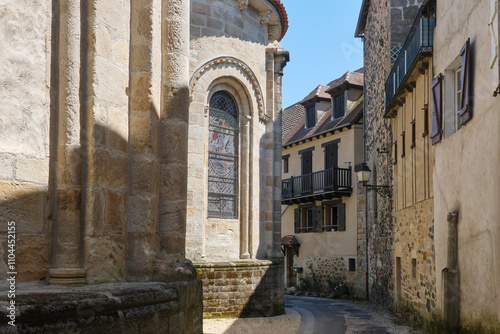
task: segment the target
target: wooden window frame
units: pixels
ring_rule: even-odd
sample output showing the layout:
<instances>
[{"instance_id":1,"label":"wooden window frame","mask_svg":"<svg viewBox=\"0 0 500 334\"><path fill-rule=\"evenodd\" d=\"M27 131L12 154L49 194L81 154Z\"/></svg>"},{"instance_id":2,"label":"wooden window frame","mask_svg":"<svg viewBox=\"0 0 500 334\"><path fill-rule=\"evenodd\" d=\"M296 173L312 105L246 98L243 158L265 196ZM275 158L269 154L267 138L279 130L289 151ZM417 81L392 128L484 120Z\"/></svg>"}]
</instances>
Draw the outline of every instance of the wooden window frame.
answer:
<instances>
[{"instance_id":1,"label":"wooden window frame","mask_svg":"<svg viewBox=\"0 0 500 334\"><path fill-rule=\"evenodd\" d=\"M305 129L310 129L315 127L317 121L316 116L316 109L315 105L311 105L307 107L306 106L305 119Z\"/></svg>"},{"instance_id":2,"label":"wooden window frame","mask_svg":"<svg viewBox=\"0 0 500 334\"><path fill-rule=\"evenodd\" d=\"M432 146L438 143L442 140L443 134L443 129L442 125L443 113L443 95L442 88L443 74L439 73L433 81L431 86L432 98L432 131L430 135L432 142Z\"/></svg>"},{"instance_id":3,"label":"wooden window frame","mask_svg":"<svg viewBox=\"0 0 500 334\"><path fill-rule=\"evenodd\" d=\"M424 132L422 133L422 137L426 137L429 133L429 108L428 104L424 104L424 106L422 109L424 112Z\"/></svg>"},{"instance_id":4,"label":"wooden window frame","mask_svg":"<svg viewBox=\"0 0 500 334\"><path fill-rule=\"evenodd\" d=\"M334 97L333 98L333 102L332 119L339 119L343 117L345 117L346 111L345 113L346 107L345 91L343 93Z\"/></svg>"},{"instance_id":5,"label":"wooden window frame","mask_svg":"<svg viewBox=\"0 0 500 334\"><path fill-rule=\"evenodd\" d=\"M472 119L472 104L470 88L471 82L470 54L470 37L466 42L462 48L460 52L461 62L461 86L461 100L459 116L461 117L461 125L465 124Z\"/></svg>"},{"instance_id":6,"label":"wooden window frame","mask_svg":"<svg viewBox=\"0 0 500 334\"><path fill-rule=\"evenodd\" d=\"M282 156L283 166L283 173L286 174L284 173L289 173L289 162L290 154L287 154L289 155Z\"/></svg>"}]
</instances>

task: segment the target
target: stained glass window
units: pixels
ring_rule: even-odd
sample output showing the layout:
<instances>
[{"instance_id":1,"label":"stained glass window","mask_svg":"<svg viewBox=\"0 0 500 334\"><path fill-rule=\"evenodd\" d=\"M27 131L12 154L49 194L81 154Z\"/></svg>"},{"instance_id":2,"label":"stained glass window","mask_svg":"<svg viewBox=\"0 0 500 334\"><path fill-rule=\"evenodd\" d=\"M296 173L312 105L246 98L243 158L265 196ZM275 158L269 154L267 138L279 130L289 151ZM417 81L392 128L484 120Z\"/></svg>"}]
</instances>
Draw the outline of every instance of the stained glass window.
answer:
<instances>
[{"instance_id":1,"label":"stained glass window","mask_svg":"<svg viewBox=\"0 0 500 334\"><path fill-rule=\"evenodd\" d=\"M220 90L214 94L210 101L209 124L208 171L208 216L219 218L237 218L238 168L238 115L235 102L229 94Z\"/></svg>"}]
</instances>

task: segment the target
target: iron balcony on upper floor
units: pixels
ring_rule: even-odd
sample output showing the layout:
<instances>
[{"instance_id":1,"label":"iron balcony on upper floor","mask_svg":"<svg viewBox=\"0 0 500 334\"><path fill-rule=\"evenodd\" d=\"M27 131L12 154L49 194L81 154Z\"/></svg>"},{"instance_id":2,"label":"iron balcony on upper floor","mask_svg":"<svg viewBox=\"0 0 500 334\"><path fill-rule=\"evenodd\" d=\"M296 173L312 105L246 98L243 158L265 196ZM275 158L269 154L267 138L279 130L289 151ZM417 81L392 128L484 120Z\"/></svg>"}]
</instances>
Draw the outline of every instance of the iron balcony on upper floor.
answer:
<instances>
[{"instance_id":1,"label":"iron balcony on upper floor","mask_svg":"<svg viewBox=\"0 0 500 334\"><path fill-rule=\"evenodd\" d=\"M310 202L318 200L337 198L344 196L350 196L352 192L352 175L351 168L339 168L333 167L328 169L282 180L282 204L286 205Z\"/></svg>"},{"instance_id":2,"label":"iron balcony on upper floor","mask_svg":"<svg viewBox=\"0 0 500 334\"><path fill-rule=\"evenodd\" d=\"M428 6L422 6L419 11L396 60L385 84L385 110L387 114L394 106L396 102L396 98L401 95L404 90L404 84L413 70L420 60L432 54L433 48L433 36L435 24L435 18L429 17L425 17L430 11Z\"/></svg>"}]
</instances>

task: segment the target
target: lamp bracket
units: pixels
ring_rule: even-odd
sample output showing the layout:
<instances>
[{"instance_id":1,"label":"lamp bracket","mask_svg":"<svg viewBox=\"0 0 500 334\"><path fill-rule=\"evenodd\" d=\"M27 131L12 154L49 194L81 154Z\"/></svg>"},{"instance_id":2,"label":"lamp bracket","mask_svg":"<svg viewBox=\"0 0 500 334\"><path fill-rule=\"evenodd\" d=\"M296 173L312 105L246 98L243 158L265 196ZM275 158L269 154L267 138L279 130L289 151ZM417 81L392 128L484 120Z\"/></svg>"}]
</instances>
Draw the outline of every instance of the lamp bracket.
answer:
<instances>
[{"instance_id":1,"label":"lamp bracket","mask_svg":"<svg viewBox=\"0 0 500 334\"><path fill-rule=\"evenodd\" d=\"M391 194L390 187L388 186L380 186L365 184L366 190L369 191L375 191L376 193L385 197L389 197L393 196Z\"/></svg>"}]
</instances>

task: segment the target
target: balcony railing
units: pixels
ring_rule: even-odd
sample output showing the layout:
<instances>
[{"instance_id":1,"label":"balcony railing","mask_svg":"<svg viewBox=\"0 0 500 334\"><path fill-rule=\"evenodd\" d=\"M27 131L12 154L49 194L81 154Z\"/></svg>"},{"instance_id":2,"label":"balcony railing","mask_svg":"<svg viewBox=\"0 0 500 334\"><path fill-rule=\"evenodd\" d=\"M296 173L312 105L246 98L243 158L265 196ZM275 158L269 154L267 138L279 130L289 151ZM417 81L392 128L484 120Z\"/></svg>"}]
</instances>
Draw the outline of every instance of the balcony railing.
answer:
<instances>
[{"instance_id":1,"label":"balcony railing","mask_svg":"<svg viewBox=\"0 0 500 334\"><path fill-rule=\"evenodd\" d=\"M282 196L283 200L301 197L319 195L327 193L331 194L337 192L341 195L348 195L352 192L351 177L351 168L333 168L328 169L287 179L282 180Z\"/></svg>"},{"instance_id":2,"label":"balcony railing","mask_svg":"<svg viewBox=\"0 0 500 334\"><path fill-rule=\"evenodd\" d=\"M396 96L401 85L404 81L410 70L419 57L419 55L423 55L431 53L433 48L433 35L435 24L435 18L430 18L424 17L422 13L426 7L422 6L410 30L406 40L402 47L385 84L385 107L386 111L392 104L394 97Z\"/></svg>"}]
</instances>

